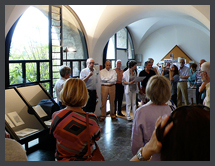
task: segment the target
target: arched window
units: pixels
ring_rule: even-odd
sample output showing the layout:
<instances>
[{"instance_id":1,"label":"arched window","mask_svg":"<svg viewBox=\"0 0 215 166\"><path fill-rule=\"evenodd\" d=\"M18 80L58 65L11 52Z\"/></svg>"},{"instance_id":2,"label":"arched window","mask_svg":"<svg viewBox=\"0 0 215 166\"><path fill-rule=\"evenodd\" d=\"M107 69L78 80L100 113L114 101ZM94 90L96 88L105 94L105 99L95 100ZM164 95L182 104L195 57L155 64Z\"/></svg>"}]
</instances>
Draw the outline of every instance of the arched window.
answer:
<instances>
[{"instance_id":1,"label":"arched window","mask_svg":"<svg viewBox=\"0 0 215 166\"><path fill-rule=\"evenodd\" d=\"M110 38L108 43L107 48L106 60L110 60L112 65L112 68L115 68L115 63L117 59L121 59L122 63L122 68L125 67L126 67L126 62L129 60L133 60L135 59L134 55L133 43L129 32L127 28L124 28L122 29L116 33ZM105 58L104 59L105 61Z\"/></svg>"},{"instance_id":2,"label":"arched window","mask_svg":"<svg viewBox=\"0 0 215 166\"><path fill-rule=\"evenodd\" d=\"M59 67L62 65L66 65L72 67L71 76L75 77L79 76L80 71L85 67L85 63L88 56L86 42L81 24L76 16L70 7L62 5L53 6L51 5L35 5L28 8L16 22L8 33L6 39L5 45L6 49L6 88L17 86L23 86L34 83L41 83L51 95L55 94L53 90L55 83L60 76L59 73Z\"/></svg>"}]
</instances>

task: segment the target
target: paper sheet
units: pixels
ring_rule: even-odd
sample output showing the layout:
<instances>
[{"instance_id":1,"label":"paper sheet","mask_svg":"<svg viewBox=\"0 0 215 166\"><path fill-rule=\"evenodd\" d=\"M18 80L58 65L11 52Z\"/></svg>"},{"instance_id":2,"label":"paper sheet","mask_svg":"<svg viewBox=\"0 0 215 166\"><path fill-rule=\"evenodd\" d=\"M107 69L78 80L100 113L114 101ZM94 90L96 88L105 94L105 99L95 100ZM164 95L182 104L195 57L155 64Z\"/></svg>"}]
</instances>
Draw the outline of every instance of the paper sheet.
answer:
<instances>
[{"instance_id":1,"label":"paper sheet","mask_svg":"<svg viewBox=\"0 0 215 166\"><path fill-rule=\"evenodd\" d=\"M33 108L39 116L41 118L47 116L47 114L46 113L40 105L36 105L38 106L34 106Z\"/></svg>"},{"instance_id":2,"label":"paper sheet","mask_svg":"<svg viewBox=\"0 0 215 166\"><path fill-rule=\"evenodd\" d=\"M12 123L12 122L5 113L5 119L10 126L12 128L16 126Z\"/></svg>"},{"instance_id":3,"label":"paper sheet","mask_svg":"<svg viewBox=\"0 0 215 166\"><path fill-rule=\"evenodd\" d=\"M48 126L51 126L52 120L52 119L48 120L43 122Z\"/></svg>"},{"instance_id":4,"label":"paper sheet","mask_svg":"<svg viewBox=\"0 0 215 166\"><path fill-rule=\"evenodd\" d=\"M135 79L135 82L141 82L147 77L145 76L140 77L142 76L137 76L139 77L135 77L134 81Z\"/></svg>"},{"instance_id":5,"label":"paper sheet","mask_svg":"<svg viewBox=\"0 0 215 166\"><path fill-rule=\"evenodd\" d=\"M39 130L37 129L26 128L21 130L20 130L16 132L15 132L17 136L23 137L30 134L35 132Z\"/></svg>"},{"instance_id":6,"label":"paper sheet","mask_svg":"<svg viewBox=\"0 0 215 166\"><path fill-rule=\"evenodd\" d=\"M19 126L23 124L25 124L23 120L21 118L17 113L18 112L13 111L15 112L11 112L7 114L8 116L15 125L15 126Z\"/></svg>"}]
</instances>

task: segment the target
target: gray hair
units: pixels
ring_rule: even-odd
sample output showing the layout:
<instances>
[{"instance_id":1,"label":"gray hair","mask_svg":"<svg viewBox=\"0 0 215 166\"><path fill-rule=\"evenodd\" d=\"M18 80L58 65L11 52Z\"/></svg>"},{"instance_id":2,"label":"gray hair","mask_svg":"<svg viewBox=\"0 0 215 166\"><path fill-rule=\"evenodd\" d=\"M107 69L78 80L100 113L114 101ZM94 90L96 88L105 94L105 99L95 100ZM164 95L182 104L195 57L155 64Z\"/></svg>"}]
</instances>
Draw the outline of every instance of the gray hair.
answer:
<instances>
[{"instance_id":1,"label":"gray hair","mask_svg":"<svg viewBox=\"0 0 215 166\"><path fill-rule=\"evenodd\" d=\"M121 61L119 58L116 62L117 65L118 62L122 62Z\"/></svg>"},{"instance_id":2,"label":"gray hair","mask_svg":"<svg viewBox=\"0 0 215 166\"><path fill-rule=\"evenodd\" d=\"M155 60L152 58L148 58L148 61L154 60L153 61Z\"/></svg>"},{"instance_id":3,"label":"gray hair","mask_svg":"<svg viewBox=\"0 0 215 166\"><path fill-rule=\"evenodd\" d=\"M67 74L71 73L71 68L67 66L63 65L62 65L59 70L59 72L61 76L62 77L63 77Z\"/></svg>"},{"instance_id":4,"label":"gray hair","mask_svg":"<svg viewBox=\"0 0 215 166\"><path fill-rule=\"evenodd\" d=\"M150 99L153 103L158 105L165 104L169 99L170 101L171 95L171 85L169 80L165 77L161 75L155 75L151 77L147 83L146 90L146 97Z\"/></svg>"},{"instance_id":5,"label":"gray hair","mask_svg":"<svg viewBox=\"0 0 215 166\"><path fill-rule=\"evenodd\" d=\"M87 63L89 63L90 60L94 60L93 61L95 60L92 58L88 58L86 62Z\"/></svg>"},{"instance_id":6,"label":"gray hair","mask_svg":"<svg viewBox=\"0 0 215 166\"><path fill-rule=\"evenodd\" d=\"M202 62L201 69L201 70L206 72L209 77L210 77L210 62L204 62L203 64Z\"/></svg>"}]
</instances>

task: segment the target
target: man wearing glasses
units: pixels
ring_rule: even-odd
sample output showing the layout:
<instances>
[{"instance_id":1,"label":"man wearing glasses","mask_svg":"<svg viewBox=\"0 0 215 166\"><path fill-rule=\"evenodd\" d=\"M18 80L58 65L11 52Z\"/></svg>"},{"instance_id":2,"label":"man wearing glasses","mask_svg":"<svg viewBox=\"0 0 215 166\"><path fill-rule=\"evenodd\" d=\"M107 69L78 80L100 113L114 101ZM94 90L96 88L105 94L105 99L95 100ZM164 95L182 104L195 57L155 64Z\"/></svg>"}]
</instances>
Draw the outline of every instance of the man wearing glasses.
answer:
<instances>
[{"instance_id":1,"label":"man wearing glasses","mask_svg":"<svg viewBox=\"0 0 215 166\"><path fill-rule=\"evenodd\" d=\"M204 82L206 83L206 96L204 100L203 105L204 105L210 108L210 62L205 62L201 65L201 69L200 74L203 81Z\"/></svg>"},{"instance_id":2,"label":"man wearing glasses","mask_svg":"<svg viewBox=\"0 0 215 166\"><path fill-rule=\"evenodd\" d=\"M98 97L97 94L96 89L96 85L98 81L97 79L98 75L98 73L94 68L94 60L91 58L90 58L86 60L87 68L85 68L81 71L80 75L80 79L82 79L85 83L88 90L89 97L88 101L86 105L83 109L86 112L95 112L96 105L96 101Z\"/></svg>"},{"instance_id":3,"label":"man wearing glasses","mask_svg":"<svg viewBox=\"0 0 215 166\"><path fill-rule=\"evenodd\" d=\"M179 77L179 81L177 85L177 107L182 106L182 95L186 106L187 105L189 104L188 101L187 85L187 80L190 75L189 68L184 65L185 64L185 60L184 59L180 59Z\"/></svg>"}]
</instances>

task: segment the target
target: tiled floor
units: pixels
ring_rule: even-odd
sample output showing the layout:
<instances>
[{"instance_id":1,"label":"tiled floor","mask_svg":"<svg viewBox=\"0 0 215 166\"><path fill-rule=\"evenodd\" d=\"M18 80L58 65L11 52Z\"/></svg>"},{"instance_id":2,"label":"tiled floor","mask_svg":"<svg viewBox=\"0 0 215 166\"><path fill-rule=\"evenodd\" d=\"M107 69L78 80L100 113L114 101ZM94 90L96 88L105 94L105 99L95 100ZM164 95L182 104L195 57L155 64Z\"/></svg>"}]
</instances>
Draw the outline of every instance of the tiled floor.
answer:
<instances>
[{"instance_id":1,"label":"tiled floor","mask_svg":"<svg viewBox=\"0 0 215 166\"><path fill-rule=\"evenodd\" d=\"M131 144L130 137L131 139L132 122L127 122L126 118L118 117L118 121L112 121L111 117L107 117L104 122L98 122L100 123L101 131L101 137L99 141L97 141L98 144L101 152L103 155L106 161L127 161L131 159L133 155L132 156L131 148ZM31 161L54 161L54 151L52 150L39 149L28 155L28 160ZM122 114L126 114L124 110Z\"/></svg>"}]
</instances>

